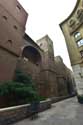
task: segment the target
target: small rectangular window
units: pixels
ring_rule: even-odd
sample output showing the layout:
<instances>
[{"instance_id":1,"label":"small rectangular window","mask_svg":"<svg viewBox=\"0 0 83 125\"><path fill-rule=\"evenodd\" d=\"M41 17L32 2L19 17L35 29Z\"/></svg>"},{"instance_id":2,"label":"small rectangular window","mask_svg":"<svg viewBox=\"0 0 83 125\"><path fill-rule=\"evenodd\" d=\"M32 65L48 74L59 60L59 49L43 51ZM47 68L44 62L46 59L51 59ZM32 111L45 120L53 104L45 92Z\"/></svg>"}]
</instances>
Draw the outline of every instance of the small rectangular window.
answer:
<instances>
[{"instance_id":1,"label":"small rectangular window","mask_svg":"<svg viewBox=\"0 0 83 125\"><path fill-rule=\"evenodd\" d=\"M18 29L16 25L14 25L14 29L18 30L16 29Z\"/></svg>"},{"instance_id":2,"label":"small rectangular window","mask_svg":"<svg viewBox=\"0 0 83 125\"><path fill-rule=\"evenodd\" d=\"M21 8L18 4L16 7L18 10L19 12L21 9Z\"/></svg>"},{"instance_id":3,"label":"small rectangular window","mask_svg":"<svg viewBox=\"0 0 83 125\"><path fill-rule=\"evenodd\" d=\"M2 19L7 20L7 17L5 16L2 17L4 18Z\"/></svg>"},{"instance_id":4,"label":"small rectangular window","mask_svg":"<svg viewBox=\"0 0 83 125\"><path fill-rule=\"evenodd\" d=\"M83 57L83 49L81 52L80 50L81 57Z\"/></svg>"}]
</instances>

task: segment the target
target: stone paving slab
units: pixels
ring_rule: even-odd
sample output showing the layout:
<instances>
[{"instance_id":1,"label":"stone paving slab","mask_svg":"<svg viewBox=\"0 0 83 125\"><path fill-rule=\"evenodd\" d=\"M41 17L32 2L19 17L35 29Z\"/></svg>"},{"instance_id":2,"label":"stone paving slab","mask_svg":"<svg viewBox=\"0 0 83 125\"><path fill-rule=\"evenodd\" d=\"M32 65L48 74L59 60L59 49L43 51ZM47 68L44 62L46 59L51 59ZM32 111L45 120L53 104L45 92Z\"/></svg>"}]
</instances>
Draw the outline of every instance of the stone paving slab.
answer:
<instances>
[{"instance_id":1,"label":"stone paving slab","mask_svg":"<svg viewBox=\"0 0 83 125\"><path fill-rule=\"evenodd\" d=\"M83 105L78 103L77 100L77 99L78 98L74 97L70 99L68 99L64 101L59 102L52 105L52 108L44 112L40 113L39 114L39 118L34 120L30 120L29 118L15 124L13 125L83 125Z\"/></svg>"}]
</instances>

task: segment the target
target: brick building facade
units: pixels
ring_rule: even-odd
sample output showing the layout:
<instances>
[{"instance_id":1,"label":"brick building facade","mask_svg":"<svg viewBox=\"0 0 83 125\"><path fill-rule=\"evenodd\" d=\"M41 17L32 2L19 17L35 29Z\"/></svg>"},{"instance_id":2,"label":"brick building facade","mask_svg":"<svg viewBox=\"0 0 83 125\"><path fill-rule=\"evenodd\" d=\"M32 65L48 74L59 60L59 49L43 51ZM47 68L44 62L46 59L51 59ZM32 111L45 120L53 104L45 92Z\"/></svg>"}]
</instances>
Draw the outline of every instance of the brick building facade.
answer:
<instances>
[{"instance_id":1,"label":"brick building facade","mask_svg":"<svg viewBox=\"0 0 83 125\"><path fill-rule=\"evenodd\" d=\"M19 67L22 71L26 73L31 75L37 86L38 90L41 96L42 95L48 97L60 96L65 95L72 94L72 91L70 94L68 88L68 83L71 87L73 92L73 83L71 79L72 78L73 78L70 71L64 64L61 60L59 62L57 61L59 59L54 57L53 43L51 39L50 39L48 35L40 39L35 42L26 34L25 33L25 27L27 19L28 14L27 13L20 4L17 0L8 0L10 1L4 0L0 0L0 45L0 81L12 80L13 78L15 69ZM62 68L59 67L63 67L63 71ZM59 72L60 70L60 74Z\"/></svg>"},{"instance_id":2,"label":"brick building facade","mask_svg":"<svg viewBox=\"0 0 83 125\"><path fill-rule=\"evenodd\" d=\"M18 0L8 0L10 1L4 0L0 0L0 80L9 80L13 78L14 71L16 66L17 60L17 59L20 55L21 51L21 47L23 43L23 38L25 31L25 26L27 18L27 14L20 4L16 1Z\"/></svg>"}]
</instances>

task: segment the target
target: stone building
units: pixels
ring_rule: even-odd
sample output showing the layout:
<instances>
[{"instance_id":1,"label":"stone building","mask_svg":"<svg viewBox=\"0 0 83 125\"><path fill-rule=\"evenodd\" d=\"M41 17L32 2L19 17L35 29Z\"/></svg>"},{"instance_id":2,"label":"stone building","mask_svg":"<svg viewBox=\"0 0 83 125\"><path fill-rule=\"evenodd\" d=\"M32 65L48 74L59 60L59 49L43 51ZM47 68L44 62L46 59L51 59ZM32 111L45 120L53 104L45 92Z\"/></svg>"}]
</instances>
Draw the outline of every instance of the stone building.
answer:
<instances>
[{"instance_id":1,"label":"stone building","mask_svg":"<svg viewBox=\"0 0 83 125\"><path fill-rule=\"evenodd\" d=\"M25 31L25 26L27 18L27 14L23 8L17 0L0 0L0 80L9 80L13 78L14 71L16 66L17 60L17 59L20 55L21 51L21 47L23 43L23 38Z\"/></svg>"},{"instance_id":2,"label":"stone building","mask_svg":"<svg viewBox=\"0 0 83 125\"><path fill-rule=\"evenodd\" d=\"M57 89L56 89L57 87L56 74L54 58L53 43L51 39L50 39L48 35L47 35L40 39L35 42L26 34L24 36L24 46L22 48L22 53L17 64L17 68L18 66L22 71L27 73L27 74L31 75L36 84L40 94L44 96L44 95L46 96L50 96L57 95Z\"/></svg>"},{"instance_id":3,"label":"stone building","mask_svg":"<svg viewBox=\"0 0 83 125\"><path fill-rule=\"evenodd\" d=\"M0 31L0 81L12 80L14 76L14 72L16 68L20 68L21 70L27 74L31 75L33 80L34 80L37 87L40 95L48 97L61 96L72 94L73 90L73 83L72 78L73 78L70 71L64 64L61 58L62 57L54 57L53 43L49 36L47 35L40 39L36 42L31 39L25 32L25 27L27 19L28 14L27 13L20 4L17 0L0 0L0 28L1 26ZM71 93L69 88L72 88L72 92Z\"/></svg>"},{"instance_id":4,"label":"stone building","mask_svg":"<svg viewBox=\"0 0 83 125\"><path fill-rule=\"evenodd\" d=\"M66 66L63 62L62 58L60 56L56 56L55 59L56 74L57 81L58 85L57 89L59 93L58 94L59 96L64 95L70 94L70 95L74 94L72 93L75 92L75 83L73 75L73 72L68 68Z\"/></svg>"},{"instance_id":5,"label":"stone building","mask_svg":"<svg viewBox=\"0 0 83 125\"><path fill-rule=\"evenodd\" d=\"M61 23L60 26L63 32L66 42L68 50L71 63L72 68L73 70L76 83L77 92L80 94L83 94L83 0L77 0L76 6L75 7L73 11L68 18Z\"/></svg>"},{"instance_id":6,"label":"stone building","mask_svg":"<svg viewBox=\"0 0 83 125\"><path fill-rule=\"evenodd\" d=\"M24 46L22 48L22 53L19 59L17 64L17 68L19 67L22 71L32 76L33 81L34 80L40 94L40 95L48 97L61 96L72 94L73 91L74 93L74 83L75 83L73 79L72 71L71 71L67 68L63 62L62 58L60 56L54 57L53 43L51 39L50 39L48 35L45 36L35 42L26 34L25 33L24 40Z\"/></svg>"}]
</instances>

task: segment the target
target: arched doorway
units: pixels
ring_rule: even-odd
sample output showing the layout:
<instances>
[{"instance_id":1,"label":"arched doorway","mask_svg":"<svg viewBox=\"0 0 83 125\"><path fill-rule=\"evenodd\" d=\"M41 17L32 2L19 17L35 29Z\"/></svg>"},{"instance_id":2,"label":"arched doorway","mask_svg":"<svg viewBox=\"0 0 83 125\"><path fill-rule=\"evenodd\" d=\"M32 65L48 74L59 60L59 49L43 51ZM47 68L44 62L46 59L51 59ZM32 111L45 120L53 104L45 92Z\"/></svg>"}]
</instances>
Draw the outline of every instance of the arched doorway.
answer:
<instances>
[{"instance_id":1,"label":"arched doorway","mask_svg":"<svg viewBox=\"0 0 83 125\"><path fill-rule=\"evenodd\" d=\"M33 63L37 65L38 64L41 62L41 56L37 49L31 46L27 46L23 49L22 56L24 58L26 58Z\"/></svg>"}]
</instances>

